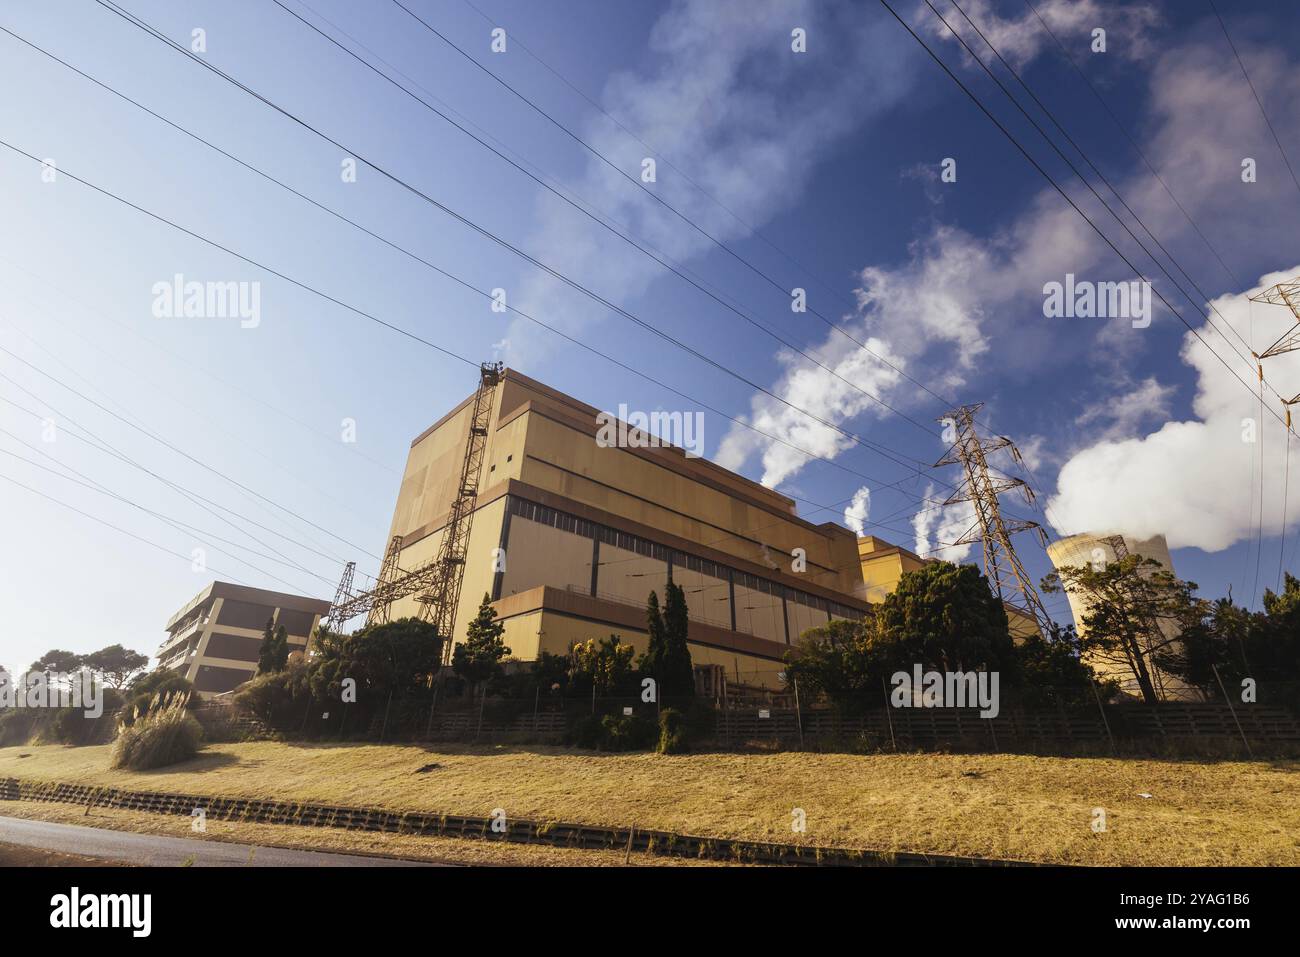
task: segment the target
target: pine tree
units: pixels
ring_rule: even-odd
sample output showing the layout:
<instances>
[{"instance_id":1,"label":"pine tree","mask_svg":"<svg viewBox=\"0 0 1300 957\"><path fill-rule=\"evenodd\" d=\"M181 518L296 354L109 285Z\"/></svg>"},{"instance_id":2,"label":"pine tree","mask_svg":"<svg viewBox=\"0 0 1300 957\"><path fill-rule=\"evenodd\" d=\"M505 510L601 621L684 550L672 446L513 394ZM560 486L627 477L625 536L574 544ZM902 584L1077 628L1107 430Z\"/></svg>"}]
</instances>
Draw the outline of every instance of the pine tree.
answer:
<instances>
[{"instance_id":1,"label":"pine tree","mask_svg":"<svg viewBox=\"0 0 1300 957\"><path fill-rule=\"evenodd\" d=\"M661 613L657 592L651 592L647 601L648 639L647 650L638 663L642 674L656 679L660 699L694 695L694 678L689 649L687 645L688 623L688 612L683 589L670 581L666 587L664 608Z\"/></svg>"},{"instance_id":2,"label":"pine tree","mask_svg":"<svg viewBox=\"0 0 1300 957\"><path fill-rule=\"evenodd\" d=\"M259 650L258 669L258 675L279 672L284 670L287 664L289 650L286 629L283 625L275 629L273 618L268 620L264 630L262 645Z\"/></svg>"},{"instance_id":3,"label":"pine tree","mask_svg":"<svg viewBox=\"0 0 1300 957\"><path fill-rule=\"evenodd\" d=\"M494 677L501 671L500 661L513 652L501 641L506 627L496 620L496 613L491 604L490 596L485 593L476 616L466 627L466 640L454 648L452 663L455 674L477 685Z\"/></svg>"},{"instance_id":4,"label":"pine tree","mask_svg":"<svg viewBox=\"0 0 1300 957\"><path fill-rule=\"evenodd\" d=\"M666 645L665 626L656 592L650 591L647 603L647 615L648 639L646 651L638 660L638 668L644 675L655 678L658 683L661 674Z\"/></svg>"},{"instance_id":5,"label":"pine tree","mask_svg":"<svg viewBox=\"0 0 1300 957\"><path fill-rule=\"evenodd\" d=\"M662 662L662 677L661 682L664 696L688 697L693 695L695 688L694 675L688 643L689 613L683 588L670 581L667 585L663 618L665 638L665 652Z\"/></svg>"}]
</instances>

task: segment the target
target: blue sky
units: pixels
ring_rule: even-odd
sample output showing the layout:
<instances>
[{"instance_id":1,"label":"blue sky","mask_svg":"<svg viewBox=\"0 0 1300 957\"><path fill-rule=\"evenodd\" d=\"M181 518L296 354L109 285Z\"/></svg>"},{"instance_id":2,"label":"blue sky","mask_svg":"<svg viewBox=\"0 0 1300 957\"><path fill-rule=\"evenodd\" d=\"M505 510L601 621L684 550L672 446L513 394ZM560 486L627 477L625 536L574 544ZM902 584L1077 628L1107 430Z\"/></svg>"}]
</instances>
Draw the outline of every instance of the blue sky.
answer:
<instances>
[{"instance_id":1,"label":"blue sky","mask_svg":"<svg viewBox=\"0 0 1300 957\"><path fill-rule=\"evenodd\" d=\"M0 147L6 228L0 241L0 476L0 516L6 545L0 552L1 664L20 669L50 646L85 651L116 642L152 653L167 616L214 577L330 597L344 559L376 570L409 440L474 387L472 368L76 183L76 175L319 291L474 361L496 358L600 408L688 410L706 406L707 455L796 497L806 518L841 521L855 491L870 488L867 532L948 558L968 515L937 508L957 470L938 468L942 399L986 403L982 424L1023 448L1039 504L1007 506L1059 533L1107 528L1169 537L1178 571L1209 594L1254 601L1278 577L1282 530L1298 517L1300 487L1282 503L1287 447L1272 391L1262 417L1249 357L1287 328L1286 309L1245 303L1245 292L1300 273L1299 193L1208 4L1043 0L1035 5L1161 177L1161 185L1022 0L960 4L1179 264L1161 258L1189 301L1099 204L922 2L894 7L1208 343L1207 349L1157 300L1152 323L1044 317L1042 286L1070 274L1094 282L1135 278L1119 258L879 3L639 3L403 0L415 13L554 118L549 121L393 3L283 2L600 219L668 258L735 311L671 273L267 0L231 3L134 0L122 6L186 48L203 29L205 59L347 148L345 153L90 0L6 7L0 25L422 259L666 383L658 387L508 312L159 121L22 43L0 33L0 127L11 146L57 165L53 183L32 160ZM1286 154L1300 163L1296 26L1280 2L1217 2ZM260 320L155 317L153 286L177 275L204 282L260 282ZM360 156L737 374L729 377L553 279L362 163L354 183L340 176L347 155ZM1154 253L1154 243L1041 115L948 1L934 3ZM1295 355L1267 362L1268 385L1288 397L1300 391ZM1049 569L1043 551L1026 535L1018 547L1035 580ZM193 529L177 527L47 469L93 483ZM824 458L810 458L732 422L728 414ZM890 451L853 444L792 404ZM641 187L636 180L646 155L657 157L657 182ZM792 313L788 289L806 288L812 313ZM1257 442L1242 442L1242 418L1258 419ZM807 31L807 53L790 50L791 29ZM506 29L506 52L490 51L492 27ZM956 159L956 182L939 180L944 158ZM792 351L736 313L770 329L807 355ZM1091 51L1093 29L1106 30L1106 52ZM193 548L206 549L206 570L192 570ZM1256 181L1241 181L1244 158L1255 160ZM356 442L341 441L344 419L355 421Z\"/></svg>"}]
</instances>

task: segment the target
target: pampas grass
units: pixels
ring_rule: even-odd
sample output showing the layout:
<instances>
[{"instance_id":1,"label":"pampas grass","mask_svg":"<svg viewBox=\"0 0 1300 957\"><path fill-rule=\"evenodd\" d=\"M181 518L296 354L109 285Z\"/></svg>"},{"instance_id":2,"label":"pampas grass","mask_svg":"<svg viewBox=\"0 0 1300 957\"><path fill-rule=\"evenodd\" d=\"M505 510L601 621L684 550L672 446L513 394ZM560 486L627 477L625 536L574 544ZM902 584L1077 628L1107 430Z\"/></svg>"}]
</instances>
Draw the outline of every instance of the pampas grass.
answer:
<instances>
[{"instance_id":1,"label":"pampas grass","mask_svg":"<svg viewBox=\"0 0 1300 957\"><path fill-rule=\"evenodd\" d=\"M155 695L144 714L138 707L132 708L132 722L128 724L119 720L117 737L112 748L110 764L113 769L146 770L185 761L196 755L202 736L202 729L198 722L186 709L189 694L179 693Z\"/></svg>"}]
</instances>

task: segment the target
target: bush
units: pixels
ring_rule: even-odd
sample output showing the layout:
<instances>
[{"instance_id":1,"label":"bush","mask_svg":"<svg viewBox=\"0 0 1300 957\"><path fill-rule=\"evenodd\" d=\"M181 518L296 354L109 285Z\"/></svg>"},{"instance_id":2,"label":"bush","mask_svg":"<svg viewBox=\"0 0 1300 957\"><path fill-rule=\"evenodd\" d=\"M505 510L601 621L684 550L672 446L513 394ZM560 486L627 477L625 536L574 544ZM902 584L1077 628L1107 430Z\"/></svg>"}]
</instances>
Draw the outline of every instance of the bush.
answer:
<instances>
[{"instance_id":1,"label":"bush","mask_svg":"<svg viewBox=\"0 0 1300 957\"><path fill-rule=\"evenodd\" d=\"M87 717L81 707L59 708L26 708L9 710L0 715L0 746L39 744L89 745L97 743L101 732L106 732L112 727L113 712L122 706L122 697L113 689L101 685L103 712L98 718Z\"/></svg>"},{"instance_id":2,"label":"bush","mask_svg":"<svg viewBox=\"0 0 1300 957\"><path fill-rule=\"evenodd\" d=\"M647 750L654 741L655 725L647 719L634 715L606 715L601 719L602 733L601 750L614 751Z\"/></svg>"},{"instance_id":3,"label":"bush","mask_svg":"<svg viewBox=\"0 0 1300 957\"><path fill-rule=\"evenodd\" d=\"M305 702L310 693L308 682L308 665L302 662L293 662L283 671L262 674L245 683L233 696L232 701L238 712L251 715L270 728L299 727L303 721Z\"/></svg>"},{"instance_id":4,"label":"bush","mask_svg":"<svg viewBox=\"0 0 1300 957\"><path fill-rule=\"evenodd\" d=\"M146 770L185 761L195 756L202 738L202 729L197 720L187 712L188 695L180 694L152 701L147 714L136 714L132 724L119 723L118 735L112 750L111 767L133 770Z\"/></svg>"},{"instance_id":5,"label":"bush","mask_svg":"<svg viewBox=\"0 0 1300 957\"><path fill-rule=\"evenodd\" d=\"M611 715L600 716L590 715L578 719L566 735L566 743L581 748L605 751L627 751L648 749L654 741L655 727L653 723L639 716Z\"/></svg>"},{"instance_id":6,"label":"bush","mask_svg":"<svg viewBox=\"0 0 1300 957\"><path fill-rule=\"evenodd\" d=\"M78 746L96 743L102 731L106 732L112 719L112 712L122 707L122 696L113 689L105 687L102 691L103 713L97 717L87 717L83 708L68 708L58 710L48 729L42 733L42 739L47 738L61 744Z\"/></svg>"},{"instance_id":7,"label":"bush","mask_svg":"<svg viewBox=\"0 0 1300 957\"><path fill-rule=\"evenodd\" d=\"M581 748L594 750L599 748L603 729L601 719L593 715L580 717L568 730L565 740L567 744Z\"/></svg>"},{"instance_id":8,"label":"bush","mask_svg":"<svg viewBox=\"0 0 1300 957\"><path fill-rule=\"evenodd\" d=\"M660 712L659 721L659 734L656 751L662 754L676 754L685 753L688 749L686 723L680 711L667 707Z\"/></svg>"}]
</instances>

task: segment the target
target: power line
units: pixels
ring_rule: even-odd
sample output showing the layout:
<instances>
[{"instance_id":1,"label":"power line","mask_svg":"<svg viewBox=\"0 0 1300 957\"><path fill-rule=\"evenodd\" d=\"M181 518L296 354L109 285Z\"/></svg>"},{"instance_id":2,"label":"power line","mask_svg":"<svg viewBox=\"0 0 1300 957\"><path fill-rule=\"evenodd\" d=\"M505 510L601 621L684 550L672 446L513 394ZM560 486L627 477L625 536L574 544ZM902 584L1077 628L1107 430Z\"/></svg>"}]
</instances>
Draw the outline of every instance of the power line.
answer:
<instances>
[{"instance_id":1,"label":"power line","mask_svg":"<svg viewBox=\"0 0 1300 957\"><path fill-rule=\"evenodd\" d=\"M1179 271L1205 303L1222 319L1229 329L1249 351L1251 346L1222 314L1209 296L1201 289L1173 255L1133 209L1107 177L1102 172L1073 137L1068 132L1015 69L1002 55L981 29L955 0L951 0L953 6L992 51L1004 68L1008 70L1033 101L1103 183L1119 201L1122 206L1150 238L1164 255ZM1156 257L1149 251L1116 214L1112 210L1112 216L1120 223L1165 275L1194 306L1198 307L1197 302L1191 298L1173 278ZM1081 173L1070 164L1073 172L1088 186ZM1094 195L1109 209L1109 205L1089 186ZM973 58L978 59L965 43L961 41ZM1004 93L1011 99L1011 94L1003 88ZM1039 129L1040 135L1047 139L1046 134ZM1057 153L1064 159L1064 155L1058 148ZM1022 108L1021 112L1029 119L1028 114ZM992 77L992 73L985 68L986 72ZM935 14L943 19L936 9ZM1227 337L1219 330L1221 336ZM1243 355L1243 360L1249 362ZM934 7L927 1L927 5ZM945 20L945 26L949 26Z\"/></svg>"},{"instance_id":2,"label":"power line","mask_svg":"<svg viewBox=\"0 0 1300 957\"><path fill-rule=\"evenodd\" d=\"M434 35L536 112L605 165L743 266L777 290L788 300L791 290L773 278L708 231L603 154L576 133L499 76L481 63L398 0L391 0L399 7ZM808 307L808 312L900 375L922 388L924 385L874 351L866 344L814 308ZM279 0L271 1L346 51L344 47L289 9ZM347 51L361 62L366 62L351 51Z\"/></svg>"},{"instance_id":3,"label":"power line","mask_svg":"<svg viewBox=\"0 0 1300 957\"><path fill-rule=\"evenodd\" d=\"M182 554L106 521L4 474L0 472L0 478L45 499L70 510L84 517L129 537L192 564L194 558ZM207 570L224 578L228 578L240 584L248 584L240 578L210 567Z\"/></svg>"},{"instance_id":4,"label":"power line","mask_svg":"<svg viewBox=\"0 0 1300 957\"><path fill-rule=\"evenodd\" d=\"M851 309L857 308L857 303L840 293L823 277L794 258L781 247L772 242L760 231L745 221L672 162L623 123L532 50L511 31L511 42L525 51L528 55L610 120L617 127L652 153L656 155L691 185L772 249L779 253L798 269L820 282L832 295ZM960 404L957 400L935 392L923 382L909 375L870 349L866 344L838 326L833 326L844 336L885 364L942 404L944 411ZM314 9L303 0L298 0L299 5L311 10L315 15L364 48L362 44ZM489 17L470 0L463 1L486 22L494 26L498 22ZM487 70L460 47L443 37L446 42L463 55L472 60L480 69ZM824 323L827 319L814 311ZM502 81L493 74L494 80Z\"/></svg>"},{"instance_id":5,"label":"power line","mask_svg":"<svg viewBox=\"0 0 1300 957\"><path fill-rule=\"evenodd\" d=\"M620 238L637 250L650 258L741 319L766 333L783 346L796 352L860 393L897 415L928 434L934 434L934 430L926 426L890 405L878 396L841 375L837 371L789 340L783 337L765 324L758 321L745 313L701 283L688 275L669 259L648 244L643 245L572 200L530 171L468 130L459 123L389 76L359 55L298 14L284 6L279 0L271 0L280 8L326 40L343 51L376 74L458 129L541 186L596 223ZM890 364L863 344L860 344L867 351L881 361ZM533 264L550 271L549 267L529 257ZM599 156L613 167L618 168L589 146L595 155ZM564 282L564 277L551 273ZM679 213L687 222L692 222ZM789 290L782 290L788 295ZM532 106L531 101L524 100ZM893 365L889 366L899 372Z\"/></svg>"},{"instance_id":6,"label":"power line","mask_svg":"<svg viewBox=\"0 0 1300 957\"><path fill-rule=\"evenodd\" d=\"M60 170L64 175L159 221L178 229L195 238L311 292L366 318L470 364L472 360L448 351L431 342L324 293L305 283L295 279L182 226L177 223L127 200L112 192L65 170ZM891 483L852 469L833 460L807 451L779 437L761 430L738 418L713 408L641 372L531 316L516 307L507 305L508 310L617 365L696 404L701 406L765 437L781 443L812 458L818 458L884 488L896 487L906 480L901 479ZM320 209L352 225L389 246L402 252L468 289L490 299L492 295L477 288L456 276L327 207L249 164L150 110L73 67L69 67L87 78L125 99L166 123L207 145L248 169L291 192ZM838 427L823 423L860 444L871 447L874 443ZM37 157L1 140L0 144L36 162ZM760 391L768 391L722 366L726 372ZM780 400L793 409L820 421L824 421L785 400Z\"/></svg>"},{"instance_id":7,"label":"power line","mask_svg":"<svg viewBox=\"0 0 1300 957\"><path fill-rule=\"evenodd\" d=\"M1249 75L1242 59L1213 0L1207 0L1220 26L1224 36L1250 89L1261 114L1296 188L1300 192L1300 183L1275 129L1265 110L1263 103Z\"/></svg>"},{"instance_id":8,"label":"power line","mask_svg":"<svg viewBox=\"0 0 1300 957\"><path fill-rule=\"evenodd\" d=\"M137 380L148 384L171 401L202 419L206 419L227 435L287 476L304 486L314 487L286 468L273 456L228 431L218 422L192 406L154 380L136 370L135 375ZM107 398L109 394L75 370L34 337L14 322L11 316L8 320L0 319L0 324L5 324L25 338L34 346L96 391ZM315 489L335 504L351 512L351 507L323 490ZM111 351L104 350L103 355L116 358L125 369L130 367ZM79 333L65 328L89 344L95 345ZM126 407L119 403L113 402L120 409L126 413ZM305 534L310 541L319 546L319 542ZM138 416L132 415L138 423L143 421ZM334 556L330 556L336 560L341 560ZM30 301L30 297L22 296Z\"/></svg>"},{"instance_id":9,"label":"power line","mask_svg":"<svg viewBox=\"0 0 1300 957\"><path fill-rule=\"evenodd\" d=\"M910 463L899 459L891 450L819 417L755 382L612 302L584 285L534 257L483 226L437 200L413 185L385 169L264 96L206 60L196 56L132 14L121 11L111 0L95 0L102 6L148 33L174 50L262 102L267 106L351 156L430 205L595 302L632 322L646 331L797 412L865 447L905 467L915 470L915 463L927 468L932 467L918 459ZM851 387L860 388L845 380ZM342 305L337 299L330 300ZM295 283L306 288L305 284Z\"/></svg>"},{"instance_id":10,"label":"power line","mask_svg":"<svg viewBox=\"0 0 1300 957\"><path fill-rule=\"evenodd\" d=\"M1043 139L1067 165L1071 171L1159 269L1175 287L1194 307L1199 309L1199 305L1173 277L1160 261L1146 246L1092 185L1082 173L981 59L971 48L964 38L957 33L930 0L925 0L926 5L1017 109L1030 123ZM1002 57L1000 53L954 0L952 0L954 6L971 25L1003 64L1030 94L1033 99L1116 196L1124 207L1145 230L1145 225L1097 168L1023 81L1018 74ZM1254 364L1237 350L1224 332L1207 316L1206 323L1220 335L1237 356L1253 368ZM1140 280L1147 281L1139 269L1108 239L1106 241L1134 272ZM1156 292L1163 303L1181 319L1181 316L1163 296ZM1177 262L1165 251L1166 256L1177 266ZM1163 250L1163 245L1152 235L1158 246ZM1249 344L1237 334L1249 350ZM1211 308L1217 312L1217 308L1210 303ZM1155 292L1154 284L1149 284Z\"/></svg>"},{"instance_id":11,"label":"power line","mask_svg":"<svg viewBox=\"0 0 1300 957\"><path fill-rule=\"evenodd\" d=\"M8 349L0 345L0 351L104 412L114 418L209 472L223 479L243 491L293 517L307 525L367 554L373 554L306 518L294 510L280 504L238 481L219 469L190 454L167 440L110 409ZM333 556L338 562L343 560Z\"/></svg>"},{"instance_id":12,"label":"power line","mask_svg":"<svg viewBox=\"0 0 1300 957\"><path fill-rule=\"evenodd\" d=\"M879 0L890 13L923 48L931 58L1003 134L1031 164L1121 259L1130 267L1140 280L1146 281L1141 273L1114 243L1083 211L1047 171L1026 149L1006 127L938 56L930 47L894 9L887 0ZM1205 340L1168 301L1159 290L1152 286L1152 291L1209 352L1254 396L1254 391L1249 386ZM1281 417L1274 411L1273 416L1281 422Z\"/></svg>"},{"instance_id":13,"label":"power line","mask_svg":"<svg viewBox=\"0 0 1300 957\"><path fill-rule=\"evenodd\" d=\"M361 155L252 89L214 65L171 40L146 22L122 10L111 0L95 0L102 6L136 26L179 53L257 99L287 118L352 156L398 185L499 245L536 266L587 297L757 391L833 430L856 444L861 444L906 467L913 468L910 464L897 459L890 450L815 415L673 337L606 299L569 277L562 274L424 193L416 187L365 158ZM937 398L943 398L918 382L926 392ZM939 483L950 488L956 487L939 477ZM911 381L916 381L905 373L900 373ZM410 91L396 84L411 96ZM932 468L928 463L922 463L925 467Z\"/></svg>"},{"instance_id":14,"label":"power line","mask_svg":"<svg viewBox=\"0 0 1300 957\"><path fill-rule=\"evenodd\" d=\"M59 283L48 276L27 269L1 254L0 259L29 277L47 283L47 289L62 297L96 320L111 323L130 333L144 343L182 363L188 363L190 359L143 334L134 326L103 312L62 288ZM302 429L330 442L332 447L338 447L337 437L318 429L285 410L248 391L246 383L238 385L217 375L203 365L186 365L187 371L197 371L214 382L276 413ZM355 444L346 444L344 448L391 474L400 474L389 465L365 453ZM94 348L103 348L81 332L69 326L60 324L62 328L76 336ZM32 296L23 294L29 303L36 303Z\"/></svg>"},{"instance_id":15,"label":"power line","mask_svg":"<svg viewBox=\"0 0 1300 957\"><path fill-rule=\"evenodd\" d=\"M244 522L309 551L316 550L268 526L263 525L191 490L185 488L126 455L110 443L94 435L92 431L1 372L0 377L53 411L61 427L65 422L84 432L84 436L64 427L64 432L69 436L146 474L175 491L187 500L281 558L289 565L307 574L326 580L227 518L218 512L229 513ZM1 394L0 400L39 420L46 419L40 413L28 408ZM333 557L320 552L315 553L334 562Z\"/></svg>"},{"instance_id":16,"label":"power line","mask_svg":"<svg viewBox=\"0 0 1300 957\"><path fill-rule=\"evenodd\" d=\"M250 552L259 557L281 564L290 564L273 556L261 553L255 550L144 506L134 500L115 492L81 472L61 462L8 430L0 428L1 433L53 461L61 467L86 480L81 481L38 462L4 448L0 448L1 453L72 483L124 503L157 519L179 531L185 531ZM245 558L215 546L210 546L215 550L243 564L264 576L296 590L297 586L251 563ZM321 576L315 576L328 583L328 579Z\"/></svg>"},{"instance_id":17,"label":"power line","mask_svg":"<svg viewBox=\"0 0 1300 957\"><path fill-rule=\"evenodd\" d=\"M1068 49L1043 18L1032 0L1024 0L1037 20L1075 72L1083 81L1117 128L1132 147L1148 170L1221 266L1236 288L1244 288L1245 284L1239 280L1203 231L1172 191L1164 179L1154 167L1137 141L1120 120L1100 92L1084 72Z\"/></svg>"}]
</instances>

